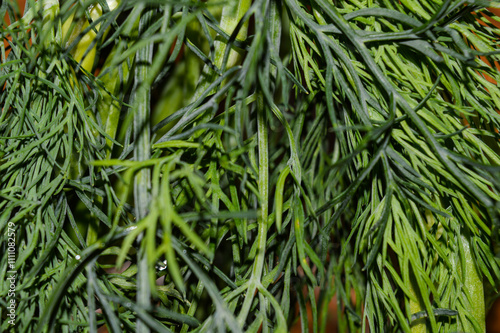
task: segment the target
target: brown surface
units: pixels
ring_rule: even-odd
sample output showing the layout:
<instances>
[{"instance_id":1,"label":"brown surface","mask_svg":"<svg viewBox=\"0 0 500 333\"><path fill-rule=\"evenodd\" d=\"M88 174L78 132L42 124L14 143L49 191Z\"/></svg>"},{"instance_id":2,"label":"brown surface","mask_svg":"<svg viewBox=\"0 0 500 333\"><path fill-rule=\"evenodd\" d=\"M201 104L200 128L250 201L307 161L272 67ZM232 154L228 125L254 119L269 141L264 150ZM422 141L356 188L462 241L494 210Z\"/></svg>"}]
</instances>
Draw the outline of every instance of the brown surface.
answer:
<instances>
[{"instance_id":1,"label":"brown surface","mask_svg":"<svg viewBox=\"0 0 500 333\"><path fill-rule=\"evenodd\" d=\"M490 310L489 311L486 320L486 332L491 333L500 333L500 299L497 299Z\"/></svg>"},{"instance_id":2,"label":"brown surface","mask_svg":"<svg viewBox=\"0 0 500 333\"><path fill-rule=\"evenodd\" d=\"M21 16L24 11L25 3L25 0L18 0L19 7L21 14ZM2 23L2 25L7 26L11 24L8 13L7 12ZM10 50L10 48L8 48L8 41L5 39L3 39L4 45L6 48L6 56L9 54ZM12 40L11 37L7 37L8 40Z\"/></svg>"}]
</instances>

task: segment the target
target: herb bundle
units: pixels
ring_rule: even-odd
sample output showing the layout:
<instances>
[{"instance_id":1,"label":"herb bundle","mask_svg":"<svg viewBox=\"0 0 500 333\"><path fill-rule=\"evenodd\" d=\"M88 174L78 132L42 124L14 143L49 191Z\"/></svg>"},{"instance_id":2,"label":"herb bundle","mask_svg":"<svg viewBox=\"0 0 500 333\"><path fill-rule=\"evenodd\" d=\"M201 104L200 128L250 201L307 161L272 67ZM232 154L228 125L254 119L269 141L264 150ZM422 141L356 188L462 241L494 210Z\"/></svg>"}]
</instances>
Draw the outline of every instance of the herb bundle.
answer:
<instances>
[{"instance_id":1,"label":"herb bundle","mask_svg":"<svg viewBox=\"0 0 500 333\"><path fill-rule=\"evenodd\" d=\"M500 73L488 63L498 60L498 34L493 1L280 0L196 1L109 0L89 1L28 0L23 14L14 1L1 2L0 16L8 15L12 24L3 23L0 74L0 225L3 255L0 261L0 310L2 331L41 332L123 332L285 332L300 318L302 331L326 332L330 300L336 299L339 332L485 332L485 311L496 295L500 277L498 256L500 168ZM9 301L15 300L15 316L10 318ZM15 272L14 296L11 292L10 272Z\"/></svg>"}]
</instances>

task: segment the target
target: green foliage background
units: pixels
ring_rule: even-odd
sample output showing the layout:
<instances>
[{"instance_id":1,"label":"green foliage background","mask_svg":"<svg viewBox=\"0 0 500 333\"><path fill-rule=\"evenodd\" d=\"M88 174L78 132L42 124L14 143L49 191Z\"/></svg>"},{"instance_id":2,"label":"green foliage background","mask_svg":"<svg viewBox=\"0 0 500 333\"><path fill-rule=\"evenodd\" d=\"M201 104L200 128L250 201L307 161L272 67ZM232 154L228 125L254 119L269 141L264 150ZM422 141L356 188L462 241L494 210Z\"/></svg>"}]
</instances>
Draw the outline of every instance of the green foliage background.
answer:
<instances>
[{"instance_id":1,"label":"green foliage background","mask_svg":"<svg viewBox=\"0 0 500 333\"><path fill-rule=\"evenodd\" d=\"M330 299L337 296L339 331L483 332L486 307L495 295L500 276L497 252L500 204L499 87L484 78L484 73L500 83L500 74L478 58L480 54L496 60L500 30L478 13L498 4L488 1L355 1L327 0L153 1L28 1L23 19L0 29L1 38L11 37L8 47L1 46L0 93L0 225L3 255L0 263L1 331L38 332L94 332L105 324L110 332L241 332L285 332L296 319L297 303L303 330L325 332ZM16 225L17 314L15 327L7 323L7 229L10 222ZM0 6L0 16L16 17L16 3L7 0ZM308 319L306 303L313 312Z\"/></svg>"}]
</instances>

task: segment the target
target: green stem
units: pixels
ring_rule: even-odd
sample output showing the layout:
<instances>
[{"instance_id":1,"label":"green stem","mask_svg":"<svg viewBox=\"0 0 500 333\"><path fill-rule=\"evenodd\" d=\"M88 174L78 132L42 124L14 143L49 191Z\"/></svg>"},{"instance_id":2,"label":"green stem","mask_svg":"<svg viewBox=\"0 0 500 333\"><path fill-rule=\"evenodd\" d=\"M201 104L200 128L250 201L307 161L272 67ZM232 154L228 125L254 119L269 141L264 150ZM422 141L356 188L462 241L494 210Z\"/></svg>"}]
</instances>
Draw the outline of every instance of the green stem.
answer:
<instances>
[{"instance_id":1,"label":"green stem","mask_svg":"<svg viewBox=\"0 0 500 333\"><path fill-rule=\"evenodd\" d=\"M258 220L257 252L253 267L249 285L245 299L238 317L238 323L242 328L248 316L253 300L257 288L262 288L261 283L265 260L268 225L269 182L269 156L268 131L266 119L266 109L262 92L257 92L257 116L258 138L259 166L258 165L259 175L259 179L258 183L260 204L260 216ZM279 43L281 35L279 13L275 2L271 2L271 16L272 46L275 47L274 53L279 55ZM276 74L276 68L272 68L272 74Z\"/></svg>"},{"instance_id":2,"label":"green stem","mask_svg":"<svg viewBox=\"0 0 500 333\"><path fill-rule=\"evenodd\" d=\"M243 326L251 307L256 289L260 284L264 265L267 236L267 230L269 190L269 173L268 138L264 104L263 97L260 93L257 98L257 108L258 140L259 162L259 179L258 183L260 202L260 215L258 222L257 253L253 268L249 287L242 308L238 317L238 321L241 327Z\"/></svg>"},{"instance_id":3,"label":"green stem","mask_svg":"<svg viewBox=\"0 0 500 333\"><path fill-rule=\"evenodd\" d=\"M485 305L483 281L478 271L472 255L470 246L471 246L470 240L464 236L461 236L463 245L465 264L464 262L465 271L463 275L464 279L463 283L464 291L470 297L470 301L465 303L469 305L467 312L471 315L472 319L476 321L478 325L479 331L475 329L475 325L469 320L460 323L459 331L468 332L486 332L485 321Z\"/></svg>"},{"instance_id":4,"label":"green stem","mask_svg":"<svg viewBox=\"0 0 500 333\"><path fill-rule=\"evenodd\" d=\"M152 43L136 52L136 62L134 96L135 113L134 118L133 127L136 138L134 148L134 159L137 161L145 161L151 158L150 148L151 144L149 120L150 110L150 91L148 85L143 83L149 78L149 68L152 62L153 49L153 45ZM134 203L136 219L140 220L147 216L149 207L150 199L149 187L151 176L149 169L142 169L137 174L135 178L134 189ZM141 246L138 255L137 292L137 302L139 306L146 308L150 307L151 287L149 283L148 257L144 246ZM140 20L139 30L141 33L145 31L149 25L153 14L150 10L142 16ZM136 332L145 333L149 333L150 329L143 321L137 320ZM138 238L138 242L142 243L143 233Z\"/></svg>"},{"instance_id":5,"label":"green stem","mask_svg":"<svg viewBox=\"0 0 500 333\"><path fill-rule=\"evenodd\" d=\"M126 88L126 84L129 80L130 73L128 64L126 61L118 66L113 68L107 73L100 78L106 90L101 88L102 97L98 101L98 109L103 125L105 132L109 135L111 139L115 139L120 119L120 113L122 106L118 99L115 99L116 95L121 97L122 93L120 91ZM104 71L111 67L112 60L118 51L119 49L118 44L111 52L101 70ZM106 158L110 158L113 147L113 142L107 138L106 141ZM129 61L133 62L133 56L131 56Z\"/></svg>"},{"instance_id":6,"label":"green stem","mask_svg":"<svg viewBox=\"0 0 500 333\"><path fill-rule=\"evenodd\" d=\"M232 6L230 4L223 7L220 26L223 31L228 34L231 35L236 28L239 22L251 6L251 0L241 0ZM192 101L197 101L202 96L204 92L210 85L214 81L217 74L207 65L206 65L203 70L199 84L192 98ZM226 43L219 40L215 40L214 43L215 52L214 57L214 63L216 67L220 69L223 65L224 56L226 51ZM231 50L229 54L227 62L225 66L226 70L231 68L238 64L240 60L240 55L235 50ZM239 40L246 40L248 29L248 22L245 22L241 27L236 37Z\"/></svg>"},{"instance_id":7,"label":"green stem","mask_svg":"<svg viewBox=\"0 0 500 333\"><path fill-rule=\"evenodd\" d=\"M425 305L418 291L418 287L417 282L413 279L411 279L410 290L414 297L419 301L415 302L414 300L410 299L410 310L411 314L418 313L425 310ZM426 318L421 318L411 323L411 333L427 333Z\"/></svg>"},{"instance_id":8,"label":"green stem","mask_svg":"<svg viewBox=\"0 0 500 333\"><path fill-rule=\"evenodd\" d=\"M239 22L250 7L252 1L244 0L238 2L238 4L234 6L224 6L222 12L221 29L228 34L232 34ZM226 42L216 41L214 43L216 48L215 61L215 65L220 69L223 65L223 61L226 50ZM230 68L236 65L239 61L240 55L234 50L230 50L226 68ZM242 40L246 39L248 30L248 23L244 23L241 27L235 39Z\"/></svg>"}]
</instances>

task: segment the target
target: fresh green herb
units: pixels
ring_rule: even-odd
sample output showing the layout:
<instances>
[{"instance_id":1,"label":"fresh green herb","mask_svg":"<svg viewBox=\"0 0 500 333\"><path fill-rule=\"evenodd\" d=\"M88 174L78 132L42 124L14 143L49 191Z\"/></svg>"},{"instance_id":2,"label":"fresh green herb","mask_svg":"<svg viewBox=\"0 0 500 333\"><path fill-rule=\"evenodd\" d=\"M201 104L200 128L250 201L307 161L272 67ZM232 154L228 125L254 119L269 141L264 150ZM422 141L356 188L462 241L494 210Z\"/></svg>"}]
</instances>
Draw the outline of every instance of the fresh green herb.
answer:
<instances>
[{"instance_id":1,"label":"fresh green herb","mask_svg":"<svg viewBox=\"0 0 500 333\"><path fill-rule=\"evenodd\" d=\"M14 23L1 25L0 34L5 43L0 50L0 222L2 257L0 261L0 327L3 332L129 332L285 332L297 324L305 332L331 332L326 320L335 314L340 332L485 332L485 315L500 282L499 242L500 212L500 74L493 65L498 59L499 18L486 8L500 5L493 1L436 0L424 1L348 0L118 1L27 1L24 14L13 0L0 5L0 15ZM331 300L337 303L337 314L328 313ZM8 307L14 300L14 316Z\"/></svg>"}]
</instances>

